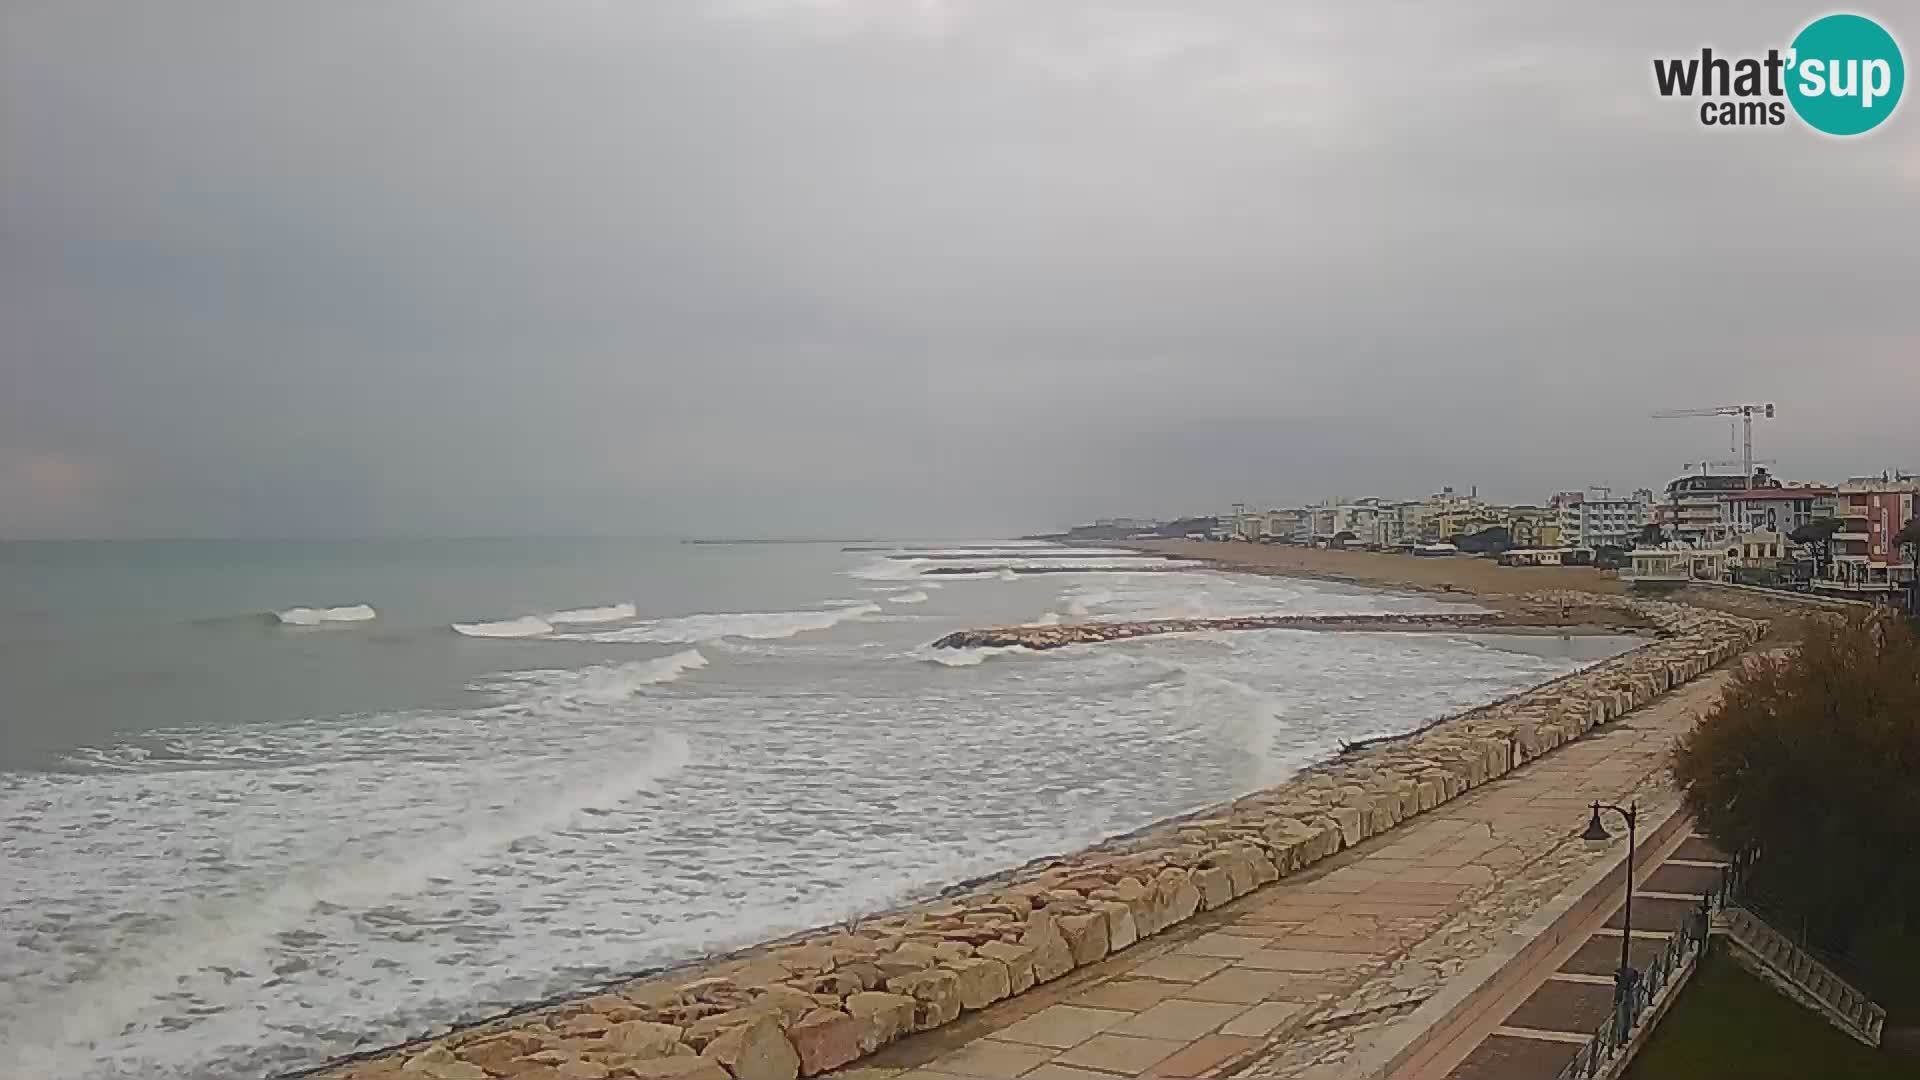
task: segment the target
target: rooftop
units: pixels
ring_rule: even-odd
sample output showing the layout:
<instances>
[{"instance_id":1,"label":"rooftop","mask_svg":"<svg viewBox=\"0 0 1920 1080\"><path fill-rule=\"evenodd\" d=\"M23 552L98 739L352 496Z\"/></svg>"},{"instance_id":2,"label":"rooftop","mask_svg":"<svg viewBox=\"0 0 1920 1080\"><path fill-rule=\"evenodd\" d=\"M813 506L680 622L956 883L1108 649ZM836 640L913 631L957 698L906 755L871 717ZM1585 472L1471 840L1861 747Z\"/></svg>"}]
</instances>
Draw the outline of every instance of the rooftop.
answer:
<instances>
[{"instance_id":1,"label":"rooftop","mask_svg":"<svg viewBox=\"0 0 1920 1080\"><path fill-rule=\"evenodd\" d=\"M1807 487L1784 487L1782 488L1761 488L1743 493L1741 497L1749 501L1762 500L1792 500L1824 497L1836 494L1833 488Z\"/></svg>"}]
</instances>

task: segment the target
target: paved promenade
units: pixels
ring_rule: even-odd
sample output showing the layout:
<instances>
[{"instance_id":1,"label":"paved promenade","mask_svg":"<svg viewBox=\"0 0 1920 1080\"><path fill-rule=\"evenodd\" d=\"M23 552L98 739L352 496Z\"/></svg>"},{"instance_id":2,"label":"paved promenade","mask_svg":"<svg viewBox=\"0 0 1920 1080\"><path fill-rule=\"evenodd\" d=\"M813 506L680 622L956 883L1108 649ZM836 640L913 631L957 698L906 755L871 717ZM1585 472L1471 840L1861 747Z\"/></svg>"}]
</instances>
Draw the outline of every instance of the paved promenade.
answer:
<instances>
[{"instance_id":1,"label":"paved promenade","mask_svg":"<svg viewBox=\"0 0 1920 1080\"><path fill-rule=\"evenodd\" d=\"M1597 852L1578 839L1592 801L1638 801L1655 821L1671 812L1677 797L1665 780L1671 743L1716 699L1728 675L1719 670L1542 758L1295 876L1242 898L1122 953L936 1030L912 1036L835 1075L863 1080L966 1077L1263 1076L1333 1077L1377 1075L1396 1049L1420 1038L1428 1019L1419 1009L1554 898L1603 863L1621 859L1624 840Z\"/></svg>"},{"instance_id":2,"label":"paved promenade","mask_svg":"<svg viewBox=\"0 0 1920 1080\"><path fill-rule=\"evenodd\" d=\"M1551 952L1544 962L1457 1039L1428 1056L1415 1067L1394 1074L1436 1076L1445 1068L1448 1080L1512 1080L1519 1077L1554 1077L1614 1013L1614 971L1619 967L1626 917L1616 889L1609 888L1601 919L1588 920ZM1697 915L1701 896L1715 887L1731 859L1690 827L1675 830L1672 838L1648 851L1635 891L1630 957L1634 967L1643 971L1666 946L1666 938Z\"/></svg>"}]
</instances>

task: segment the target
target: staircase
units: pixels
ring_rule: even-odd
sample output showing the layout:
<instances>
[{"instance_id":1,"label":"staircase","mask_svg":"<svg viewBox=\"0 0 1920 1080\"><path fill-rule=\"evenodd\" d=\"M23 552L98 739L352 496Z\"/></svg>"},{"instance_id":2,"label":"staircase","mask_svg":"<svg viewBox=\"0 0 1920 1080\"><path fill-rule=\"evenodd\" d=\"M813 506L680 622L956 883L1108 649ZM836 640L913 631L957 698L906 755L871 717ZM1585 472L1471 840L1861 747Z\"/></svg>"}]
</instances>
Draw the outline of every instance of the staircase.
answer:
<instances>
[{"instance_id":1,"label":"staircase","mask_svg":"<svg viewBox=\"0 0 1920 1080\"><path fill-rule=\"evenodd\" d=\"M1721 909L1713 915L1713 932L1724 933L1738 946L1777 980L1785 983L1787 992L1818 1012L1843 1031L1867 1045L1879 1047L1886 1010L1749 909L1734 904Z\"/></svg>"}]
</instances>

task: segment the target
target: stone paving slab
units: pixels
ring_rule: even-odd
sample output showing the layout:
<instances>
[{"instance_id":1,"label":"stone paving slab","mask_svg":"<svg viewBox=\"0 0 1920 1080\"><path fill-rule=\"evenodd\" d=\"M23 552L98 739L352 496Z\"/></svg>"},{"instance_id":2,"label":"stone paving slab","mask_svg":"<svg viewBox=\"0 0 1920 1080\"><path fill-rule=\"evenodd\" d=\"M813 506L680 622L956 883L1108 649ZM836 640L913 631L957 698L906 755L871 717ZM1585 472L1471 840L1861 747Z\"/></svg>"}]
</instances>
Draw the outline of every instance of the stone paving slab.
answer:
<instances>
[{"instance_id":1,"label":"stone paving slab","mask_svg":"<svg viewBox=\"0 0 1920 1080\"><path fill-rule=\"evenodd\" d=\"M1614 974L1619 965L1624 905L1615 904L1601 927L1588 933L1584 941L1480 1042L1465 1053L1448 1075L1448 1080L1480 1080L1485 1077L1551 1080L1613 1012ZM1659 882L1670 884L1677 880L1675 871L1687 872L1701 894L1719 884L1719 871L1684 865L1706 842L1691 836L1685 838L1635 887L1634 908L1635 936L1629 948L1629 963L1641 970L1665 949L1665 925L1643 938L1643 912L1652 909L1658 922L1668 922L1677 907L1689 916L1698 910L1699 900L1677 901L1646 898L1640 894Z\"/></svg>"},{"instance_id":2,"label":"stone paving slab","mask_svg":"<svg viewBox=\"0 0 1920 1080\"><path fill-rule=\"evenodd\" d=\"M1449 1080L1515 1080L1522 1077L1553 1077L1570 1059L1573 1048L1564 1044L1529 1038L1522 1038L1496 1034L1483 1041L1472 1056L1450 1074Z\"/></svg>"},{"instance_id":3,"label":"stone paving slab","mask_svg":"<svg viewBox=\"0 0 1920 1080\"><path fill-rule=\"evenodd\" d=\"M976 1014L964 1039L944 1031L906 1038L842 1075L870 1080L967 1076L1339 1076L1342 1063L1369 1034L1378 1035L1587 868L1618 854L1621 845L1595 852L1578 839L1592 801L1639 800L1644 808L1674 799L1663 778L1671 740L1716 698L1724 676L1718 672L1400 827L1325 861L1322 868L1286 879L1024 996L1051 1002L1037 1012L1015 1013L1009 1001ZM1540 1018L1555 1023L1569 1008L1580 1015L1610 1008L1611 988L1573 981L1552 983ZM1571 1047L1502 1036L1488 1044L1504 1058L1483 1075L1509 1075L1549 1056L1564 1064ZM977 1068L986 1053L998 1065L1034 1063L1024 1072ZM1006 1043L1048 1052L1045 1060L999 1048ZM1656 951L1659 943L1634 941L1635 956ZM1644 904L1651 915L1657 900L1636 901L1636 930ZM1583 951L1574 967L1594 966Z\"/></svg>"},{"instance_id":4,"label":"stone paving slab","mask_svg":"<svg viewBox=\"0 0 1920 1080\"><path fill-rule=\"evenodd\" d=\"M1656 931L1667 934L1681 927L1698 909L1698 899L1682 900L1639 896L1637 889L1632 914L1633 928L1636 934L1642 931ZM1624 927L1625 911L1621 909L1616 911L1605 924L1607 928L1617 930Z\"/></svg>"}]
</instances>

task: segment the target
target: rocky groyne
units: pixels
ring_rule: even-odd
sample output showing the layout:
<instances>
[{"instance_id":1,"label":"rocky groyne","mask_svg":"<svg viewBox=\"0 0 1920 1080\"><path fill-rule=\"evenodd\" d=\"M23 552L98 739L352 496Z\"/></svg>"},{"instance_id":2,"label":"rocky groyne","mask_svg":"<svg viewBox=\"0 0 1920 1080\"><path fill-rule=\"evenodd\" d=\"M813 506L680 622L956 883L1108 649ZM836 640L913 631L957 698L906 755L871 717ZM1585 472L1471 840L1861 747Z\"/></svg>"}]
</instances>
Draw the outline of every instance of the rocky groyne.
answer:
<instances>
[{"instance_id":1,"label":"rocky groyne","mask_svg":"<svg viewBox=\"0 0 1920 1080\"><path fill-rule=\"evenodd\" d=\"M1461 795L1657 697L1749 647L1766 631L1764 622L1673 604L1621 598L1610 602L1661 630L1658 640L1587 669L1399 739L1313 768L1290 782L1060 858L1042 861L935 901L635 981L324 1070L329 1080L370 1077L482 1080L491 1077L584 1080L618 1077L716 1080L810 1076L848 1064L910 1033L926 1031L1052 980L1279 880Z\"/></svg>"},{"instance_id":2,"label":"rocky groyne","mask_svg":"<svg viewBox=\"0 0 1920 1080\"><path fill-rule=\"evenodd\" d=\"M1172 633L1274 629L1386 631L1422 631L1493 628L1521 624L1505 612L1375 615L1305 615L1175 619L993 627L953 632L931 643L933 648L1017 647L1038 650Z\"/></svg>"}]
</instances>

